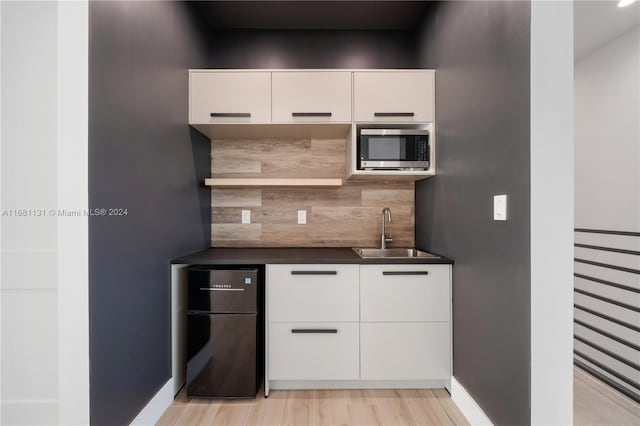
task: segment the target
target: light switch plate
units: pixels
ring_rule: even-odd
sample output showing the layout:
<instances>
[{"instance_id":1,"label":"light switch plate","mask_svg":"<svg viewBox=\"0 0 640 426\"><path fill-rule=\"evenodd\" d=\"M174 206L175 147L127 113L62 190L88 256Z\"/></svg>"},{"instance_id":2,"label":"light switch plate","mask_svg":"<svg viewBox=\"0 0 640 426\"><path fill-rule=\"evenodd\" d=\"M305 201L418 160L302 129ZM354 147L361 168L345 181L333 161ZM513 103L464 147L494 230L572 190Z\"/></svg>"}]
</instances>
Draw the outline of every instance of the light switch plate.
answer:
<instances>
[{"instance_id":1,"label":"light switch plate","mask_svg":"<svg viewBox=\"0 0 640 426\"><path fill-rule=\"evenodd\" d=\"M298 210L298 224L306 224L306 210Z\"/></svg>"},{"instance_id":2,"label":"light switch plate","mask_svg":"<svg viewBox=\"0 0 640 426\"><path fill-rule=\"evenodd\" d=\"M494 221L507 221L507 195L494 195Z\"/></svg>"},{"instance_id":3,"label":"light switch plate","mask_svg":"<svg viewBox=\"0 0 640 426\"><path fill-rule=\"evenodd\" d=\"M250 224L251 222L251 214L250 210L242 210L241 223L244 224Z\"/></svg>"}]
</instances>

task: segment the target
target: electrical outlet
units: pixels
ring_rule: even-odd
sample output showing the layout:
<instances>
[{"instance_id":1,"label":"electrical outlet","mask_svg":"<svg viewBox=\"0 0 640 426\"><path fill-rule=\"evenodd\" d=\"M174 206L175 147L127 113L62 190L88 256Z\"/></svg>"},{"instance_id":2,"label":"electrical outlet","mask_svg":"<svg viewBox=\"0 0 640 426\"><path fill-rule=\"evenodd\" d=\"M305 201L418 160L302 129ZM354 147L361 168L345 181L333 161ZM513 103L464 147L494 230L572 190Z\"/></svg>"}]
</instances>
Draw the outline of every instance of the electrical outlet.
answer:
<instances>
[{"instance_id":1,"label":"electrical outlet","mask_svg":"<svg viewBox=\"0 0 640 426\"><path fill-rule=\"evenodd\" d=\"M242 224L250 224L251 222L251 214L250 210L242 210L241 221Z\"/></svg>"},{"instance_id":2,"label":"electrical outlet","mask_svg":"<svg viewBox=\"0 0 640 426\"><path fill-rule=\"evenodd\" d=\"M507 221L507 195L494 195L494 221Z\"/></svg>"},{"instance_id":3,"label":"electrical outlet","mask_svg":"<svg viewBox=\"0 0 640 426\"><path fill-rule=\"evenodd\" d=\"M306 210L298 210L298 224L306 224Z\"/></svg>"}]
</instances>

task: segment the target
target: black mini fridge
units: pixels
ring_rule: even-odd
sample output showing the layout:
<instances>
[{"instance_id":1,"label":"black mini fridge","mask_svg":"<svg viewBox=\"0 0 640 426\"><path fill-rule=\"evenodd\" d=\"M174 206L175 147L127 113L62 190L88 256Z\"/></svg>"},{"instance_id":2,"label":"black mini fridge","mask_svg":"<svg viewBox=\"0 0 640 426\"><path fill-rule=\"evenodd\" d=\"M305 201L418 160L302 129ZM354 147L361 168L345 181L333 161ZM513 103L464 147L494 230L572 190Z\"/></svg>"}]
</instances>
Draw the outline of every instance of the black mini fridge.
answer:
<instances>
[{"instance_id":1,"label":"black mini fridge","mask_svg":"<svg viewBox=\"0 0 640 426\"><path fill-rule=\"evenodd\" d=\"M258 293L260 274L258 269L190 269L188 273L187 354L186 391L188 397L229 398L255 398L258 390L257 350L258 344Z\"/></svg>"}]
</instances>

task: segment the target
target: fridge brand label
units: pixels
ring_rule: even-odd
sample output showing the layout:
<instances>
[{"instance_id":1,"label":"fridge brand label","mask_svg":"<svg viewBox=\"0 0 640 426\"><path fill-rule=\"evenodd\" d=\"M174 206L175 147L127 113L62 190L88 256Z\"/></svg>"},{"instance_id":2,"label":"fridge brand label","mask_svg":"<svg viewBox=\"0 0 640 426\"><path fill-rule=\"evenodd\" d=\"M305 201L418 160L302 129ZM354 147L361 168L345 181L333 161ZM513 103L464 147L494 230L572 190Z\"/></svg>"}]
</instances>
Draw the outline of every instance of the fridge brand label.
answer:
<instances>
[{"instance_id":1,"label":"fridge brand label","mask_svg":"<svg viewBox=\"0 0 640 426\"><path fill-rule=\"evenodd\" d=\"M219 284L211 283L210 287L213 288L231 288L232 286L228 284Z\"/></svg>"}]
</instances>

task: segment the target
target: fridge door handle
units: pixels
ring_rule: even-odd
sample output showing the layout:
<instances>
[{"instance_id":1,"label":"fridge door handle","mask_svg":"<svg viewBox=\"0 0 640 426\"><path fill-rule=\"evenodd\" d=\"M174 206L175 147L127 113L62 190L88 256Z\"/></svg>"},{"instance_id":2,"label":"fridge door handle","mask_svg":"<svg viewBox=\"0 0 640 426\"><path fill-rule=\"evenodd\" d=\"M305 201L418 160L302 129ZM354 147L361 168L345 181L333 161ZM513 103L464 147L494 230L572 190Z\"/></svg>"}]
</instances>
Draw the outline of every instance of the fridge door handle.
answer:
<instances>
[{"instance_id":1,"label":"fridge door handle","mask_svg":"<svg viewBox=\"0 0 640 426\"><path fill-rule=\"evenodd\" d=\"M245 289L243 288L217 288L205 287L201 287L200 290L203 291L245 291Z\"/></svg>"}]
</instances>

